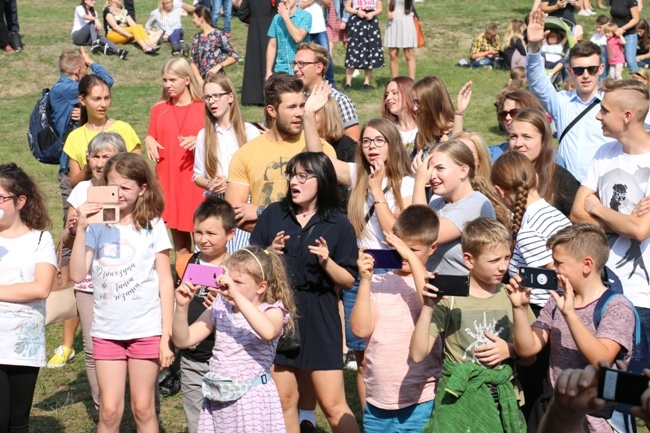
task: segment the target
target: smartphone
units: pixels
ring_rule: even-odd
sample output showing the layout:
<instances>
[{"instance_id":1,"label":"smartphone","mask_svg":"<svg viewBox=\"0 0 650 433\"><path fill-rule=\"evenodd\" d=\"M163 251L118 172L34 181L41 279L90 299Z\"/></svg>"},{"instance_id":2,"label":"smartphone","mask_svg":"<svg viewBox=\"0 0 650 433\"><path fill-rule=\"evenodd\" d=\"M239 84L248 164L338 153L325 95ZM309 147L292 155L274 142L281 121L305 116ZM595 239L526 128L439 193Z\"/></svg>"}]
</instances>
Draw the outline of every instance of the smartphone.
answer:
<instances>
[{"instance_id":1,"label":"smartphone","mask_svg":"<svg viewBox=\"0 0 650 433\"><path fill-rule=\"evenodd\" d=\"M100 223L119 223L118 186L92 186L88 188L88 201L100 203L102 204L102 210L88 218L88 222L91 224Z\"/></svg>"},{"instance_id":2,"label":"smartphone","mask_svg":"<svg viewBox=\"0 0 650 433\"><path fill-rule=\"evenodd\" d=\"M223 273L223 268L216 266L212 266L189 263L183 275L182 281L191 283L193 285L197 285L215 288L219 286L216 281L219 276Z\"/></svg>"},{"instance_id":3,"label":"smartphone","mask_svg":"<svg viewBox=\"0 0 650 433\"><path fill-rule=\"evenodd\" d=\"M557 271L545 268L529 267L519 267L519 274L522 280L521 286L540 289L558 291L558 284Z\"/></svg>"},{"instance_id":4,"label":"smartphone","mask_svg":"<svg viewBox=\"0 0 650 433\"><path fill-rule=\"evenodd\" d=\"M458 296L465 297L469 296L469 287L470 285L469 276L448 275L438 274L433 277L434 278L429 279L428 284L432 285L438 289L437 293L429 289L429 292L444 296Z\"/></svg>"},{"instance_id":5,"label":"smartphone","mask_svg":"<svg viewBox=\"0 0 650 433\"><path fill-rule=\"evenodd\" d=\"M368 249L364 251L370 255L374 258L374 269L402 269L402 258L399 253L395 250L381 249Z\"/></svg>"},{"instance_id":6,"label":"smartphone","mask_svg":"<svg viewBox=\"0 0 650 433\"><path fill-rule=\"evenodd\" d=\"M599 398L637 406L641 405L641 396L649 388L649 380L645 375L607 368L602 368L599 372L599 380L597 393Z\"/></svg>"}]
</instances>

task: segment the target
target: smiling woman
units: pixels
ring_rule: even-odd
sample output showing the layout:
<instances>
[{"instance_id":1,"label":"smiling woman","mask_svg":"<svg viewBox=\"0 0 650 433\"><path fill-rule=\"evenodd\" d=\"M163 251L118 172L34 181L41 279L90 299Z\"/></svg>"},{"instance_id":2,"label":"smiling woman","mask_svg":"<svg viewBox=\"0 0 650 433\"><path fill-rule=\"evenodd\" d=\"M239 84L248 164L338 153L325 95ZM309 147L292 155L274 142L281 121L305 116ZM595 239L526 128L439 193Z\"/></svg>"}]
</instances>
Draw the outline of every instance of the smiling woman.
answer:
<instances>
[{"instance_id":1,"label":"smiling woman","mask_svg":"<svg viewBox=\"0 0 650 433\"><path fill-rule=\"evenodd\" d=\"M148 132L145 142L149 158L156 161L156 172L165 195L165 209L162 216L171 232L176 254L188 254L191 247L191 233L193 229L193 212L202 200L202 192L192 181L196 136L203 125L202 120L203 104L201 100L201 91L186 60L182 58L167 60L162 69L163 90L160 101L152 107Z\"/></svg>"}]
</instances>

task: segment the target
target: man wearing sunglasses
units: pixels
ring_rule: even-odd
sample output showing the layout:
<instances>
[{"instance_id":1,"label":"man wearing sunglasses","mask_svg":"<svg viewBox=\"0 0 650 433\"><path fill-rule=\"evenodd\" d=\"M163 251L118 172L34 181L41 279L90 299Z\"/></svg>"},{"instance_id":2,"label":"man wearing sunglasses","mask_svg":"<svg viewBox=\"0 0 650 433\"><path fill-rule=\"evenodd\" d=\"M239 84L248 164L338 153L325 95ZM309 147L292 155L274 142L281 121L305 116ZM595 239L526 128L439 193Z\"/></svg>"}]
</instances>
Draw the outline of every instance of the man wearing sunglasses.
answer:
<instances>
[{"instance_id":1,"label":"man wearing sunglasses","mask_svg":"<svg viewBox=\"0 0 650 433\"><path fill-rule=\"evenodd\" d=\"M545 36L544 26L545 22L544 11L538 10L531 12L528 30L527 64L526 69L530 89L540 100L550 115L554 118L559 142L558 161L581 182L584 178L595 153L601 145L611 140L603 135L600 123L596 118L603 95L599 87L599 77L604 68L601 61L601 49L595 44L588 41L580 41L570 50L567 72L575 90L556 92L545 71L540 52L540 48Z\"/></svg>"},{"instance_id":2,"label":"man wearing sunglasses","mask_svg":"<svg viewBox=\"0 0 650 433\"><path fill-rule=\"evenodd\" d=\"M307 143L314 139L318 144L311 143L310 148L322 146L323 152L332 158L337 158L333 147L318 137L314 122L308 126L308 132L303 130L303 120L305 108L305 96L303 92L303 83L297 78L286 73L277 73L270 76L265 85L264 92L266 125L270 128L267 132L242 146L233 156L228 173L225 198L234 208L237 227L243 230L252 231L259 217L268 205L282 199L286 193L285 169L290 159L298 153L307 151Z\"/></svg>"},{"instance_id":3,"label":"man wearing sunglasses","mask_svg":"<svg viewBox=\"0 0 650 433\"><path fill-rule=\"evenodd\" d=\"M313 42L303 42L298 45L296 55L292 63L294 75L304 83L305 92L309 95L317 87L321 87L325 80L325 72L328 68L328 53L326 49L319 45ZM330 91L330 96L337 103L344 127L344 133L357 142L360 137L359 119L355 105L349 97L332 87Z\"/></svg>"}]
</instances>

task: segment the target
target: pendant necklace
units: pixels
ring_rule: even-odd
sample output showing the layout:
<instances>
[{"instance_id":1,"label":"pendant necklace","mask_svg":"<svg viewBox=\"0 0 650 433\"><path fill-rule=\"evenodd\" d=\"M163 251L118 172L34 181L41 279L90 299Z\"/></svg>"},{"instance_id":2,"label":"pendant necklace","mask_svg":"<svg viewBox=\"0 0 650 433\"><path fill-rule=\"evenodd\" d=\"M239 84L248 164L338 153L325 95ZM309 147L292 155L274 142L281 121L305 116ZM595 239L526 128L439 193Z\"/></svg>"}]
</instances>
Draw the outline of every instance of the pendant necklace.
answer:
<instances>
[{"instance_id":1,"label":"pendant necklace","mask_svg":"<svg viewBox=\"0 0 650 433\"><path fill-rule=\"evenodd\" d=\"M183 120L181 124L178 120L178 119L175 108L172 110L176 121L176 123L179 129L179 131L178 140L180 144L184 139L185 138L182 134L182 129L187 119L188 114L190 110L189 109L191 102L185 107L188 107L183 118ZM180 105L174 104L175 107L181 107Z\"/></svg>"}]
</instances>

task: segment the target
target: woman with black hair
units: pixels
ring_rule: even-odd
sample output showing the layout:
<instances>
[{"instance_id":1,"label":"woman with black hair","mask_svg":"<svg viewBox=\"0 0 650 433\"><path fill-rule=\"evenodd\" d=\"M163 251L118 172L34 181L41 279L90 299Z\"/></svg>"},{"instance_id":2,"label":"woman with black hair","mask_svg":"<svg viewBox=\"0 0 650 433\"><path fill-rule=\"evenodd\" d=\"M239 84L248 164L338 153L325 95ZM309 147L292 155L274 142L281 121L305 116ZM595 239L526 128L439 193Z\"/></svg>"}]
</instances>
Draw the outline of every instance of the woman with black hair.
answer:
<instances>
[{"instance_id":1,"label":"woman with black hair","mask_svg":"<svg viewBox=\"0 0 650 433\"><path fill-rule=\"evenodd\" d=\"M251 235L250 244L271 249L284 256L289 279L293 287L298 309L298 328L300 336L300 347L289 351L278 349L271 374L278 388L288 432L299 432L298 415L299 380L307 377L311 380L322 409L334 432L358 432L357 423L345 400L341 353L342 331L338 308L337 288L350 289L357 275L356 261L358 253L354 229L348 220L340 211L335 170L330 158L323 153L303 152L293 157L286 166L287 192L285 199L268 206L259 219Z\"/></svg>"}]
</instances>

